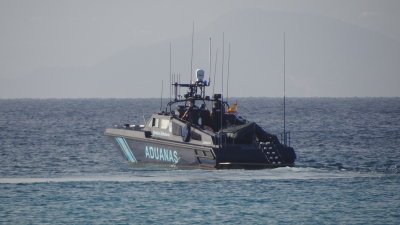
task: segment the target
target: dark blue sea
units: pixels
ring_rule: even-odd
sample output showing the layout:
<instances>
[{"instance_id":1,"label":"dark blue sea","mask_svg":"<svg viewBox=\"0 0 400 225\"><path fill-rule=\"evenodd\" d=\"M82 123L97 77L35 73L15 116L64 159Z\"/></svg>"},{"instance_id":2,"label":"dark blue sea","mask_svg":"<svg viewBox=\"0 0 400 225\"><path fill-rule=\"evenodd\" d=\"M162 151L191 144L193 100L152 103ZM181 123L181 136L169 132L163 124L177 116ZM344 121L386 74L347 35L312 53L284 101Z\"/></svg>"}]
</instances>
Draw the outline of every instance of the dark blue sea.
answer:
<instances>
[{"instance_id":1,"label":"dark blue sea","mask_svg":"<svg viewBox=\"0 0 400 225\"><path fill-rule=\"evenodd\" d=\"M139 167L125 163L118 149L102 134L106 128L119 123L143 123L143 119L160 110L160 101L155 99L0 99L0 224L400 224L400 98L289 98L287 102L287 128L291 133L291 144L297 152L296 166L292 168L253 170L186 170L153 166ZM237 98L239 115L258 123L266 130L276 134L283 131L283 113L282 100L275 98Z\"/></svg>"}]
</instances>

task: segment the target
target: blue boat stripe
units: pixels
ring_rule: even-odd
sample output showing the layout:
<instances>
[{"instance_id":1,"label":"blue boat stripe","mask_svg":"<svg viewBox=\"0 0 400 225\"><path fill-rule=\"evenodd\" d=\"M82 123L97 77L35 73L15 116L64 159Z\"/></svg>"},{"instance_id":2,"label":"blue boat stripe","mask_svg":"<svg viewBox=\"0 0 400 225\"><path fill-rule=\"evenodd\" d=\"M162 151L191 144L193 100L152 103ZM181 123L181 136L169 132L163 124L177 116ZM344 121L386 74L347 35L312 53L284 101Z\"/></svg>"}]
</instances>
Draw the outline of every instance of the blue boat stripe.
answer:
<instances>
[{"instance_id":1,"label":"blue boat stripe","mask_svg":"<svg viewBox=\"0 0 400 225\"><path fill-rule=\"evenodd\" d=\"M127 155L129 159L129 161L134 162L135 162L134 157L133 159L132 154L131 152L124 141L123 137L122 139L121 137L119 140L124 149L124 150Z\"/></svg>"},{"instance_id":2,"label":"blue boat stripe","mask_svg":"<svg viewBox=\"0 0 400 225\"><path fill-rule=\"evenodd\" d=\"M123 138L119 138L119 142L121 146L122 146L124 151L127 156L127 157L130 162L134 162L136 161L132 156L132 154L129 148Z\"/></svg>"},{"instance_id":3,"label":"blue boat stripe","mask_svg":"<svg viewBox=\"0 0 400 225\"><path fill-rule=\"evenodd\" d=\"M121 138L117 137L115 139L120 147L123 153L128 161L131 161L129 156L128 156L126 151L121 142L120 143L120 139Z\"/></svg>"},{"instance_id":4,"label":"blue boat stripe","mask_svg":"<svg viewBox=\"0 0 400 225\"><path fill-rule=\"evenodd\" d=\"M121 149L125 155L128 160L128 161L133 162L137 162L137 161L132 152L128 144L124 138L117 137L115 138Z\"/></svg>"},{"instance_id":5,"label":"blue boat stripe","mask_svg":"<svg viewBox=\"0 0 400 225\"><path fill-rule=\"evenodd\" d=\"M131 156L134 162L138 162L137 161L128 144L126 140L126 139L123 138L122 140L124 141L125 145L127 148L127 149Z\"/></svg>"}]
</instances>

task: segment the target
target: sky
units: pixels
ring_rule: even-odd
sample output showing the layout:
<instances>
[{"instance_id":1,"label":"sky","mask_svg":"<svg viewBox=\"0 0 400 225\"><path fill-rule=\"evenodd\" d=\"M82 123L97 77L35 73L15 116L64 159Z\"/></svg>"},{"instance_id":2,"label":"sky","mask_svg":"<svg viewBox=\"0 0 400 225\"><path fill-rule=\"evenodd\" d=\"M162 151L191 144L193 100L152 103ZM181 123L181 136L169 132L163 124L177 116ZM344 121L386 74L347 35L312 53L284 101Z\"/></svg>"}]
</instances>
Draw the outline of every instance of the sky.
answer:
<instances>
[{"instance_id":1,"label":"sky","mask_svg":"<svg viewBox=\"0 0 400 225\"><path fill-rule=\"evenodd\" d=\"M142 48L168 42L191 35L192 22L196 20L196 30L206 30L217 21L225 16L239 11L256 9L268 12L275 12L298 15L307 15L326 18L341 22L379 35L399 46L400 40L400 28L398 24L400 20L400 1L367 1L357 0L335 1L313 0L295 1L281 0L277 1L237 0L217 1L209 0L195 1L191 0L151 1L90 1L86 0L72 1L48 1L0 0L0 79L7 88L0 92L0 98L41 97L39 98L88 97L142 97L138 96L115 95L106 93L87 94L83 92L78 95L73 94L74 89L57 92L53 89L39 92L34 90L27 92L11 91L17 90L19 85L29 83L32 76L39 71L52 69L59 70L86 67L94 67L130 48ZM334 92L326 92L322 89L317 92L309 94L302 92L293 92L293 96L321 96L336 97ZM389 93L384 92L385 86L380 86L381 92L372 92L371 96L400 96L399 92L393 91ZM368 93L353 91L345 90L346 96L368 96ZM47 85L45 81L36 85L38 90ZM400 72L395 68L396 76L400 76ZM303 82L295 79L289 82ZM154 96L144 94L143 97L150 97ZM245 92L239 96L246 96ZM336 96L343 96L339 92Z\"/></svg>"}]
</instances>

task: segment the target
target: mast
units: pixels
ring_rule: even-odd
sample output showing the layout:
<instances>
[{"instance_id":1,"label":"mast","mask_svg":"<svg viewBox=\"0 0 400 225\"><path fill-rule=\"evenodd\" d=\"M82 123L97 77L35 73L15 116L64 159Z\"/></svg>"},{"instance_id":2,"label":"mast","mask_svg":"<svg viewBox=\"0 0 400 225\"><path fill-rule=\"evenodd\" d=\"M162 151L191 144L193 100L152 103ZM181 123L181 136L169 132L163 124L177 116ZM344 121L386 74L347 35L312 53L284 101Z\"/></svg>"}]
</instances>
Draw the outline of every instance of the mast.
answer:
<instances>
[{"instance_id":1,"label":"mast","mask_svg":"<svg viewBox=\"0 0 400 225\"><path fill-rule=\"evenodd\" d=\"M192 79L193 67L193 53L194 49L193 51L194 46L193 48L194 42L194 21L193 19L192 32L192 43L191 48L192 46L191 53L191 61L190 76L190 83L192 83Z\"/></svg>"},{"instance_id":2,"label":"mast","mask_svg":"<svg viewBox=\"0 0 400 225\"><path fill-rule=\"evenodd\" d=\"M213 81L214 79L213 91L213 95L214 97L215 90L216 78L217 66L218 52L218 47L216 50L215 64L214 73L214 77Z\"/></svg>"},{"instance_id":3,"label":"mast","mask_svg":"<svg viewBox=\"0 0 400 225\"><path fill-rule=\"evenodd\" d=\"M172 74L173 83L174 89L173 87L174 97L175 102L178 98L177 97L177 90L176 79L176 75L174 74Z\"/></svg>"},{"instance_id":4,"label":"mast","mask_svg":"<svg viewBox=\"0 0 400 225\"><path fill-rule=\"evenodd\" d=\"M161 89L160 104L160 111L162 111L163 101L162 99L163 95L163 81L162 79L161 85Z\"/></svg>"},{"instance_id":5,"label":"mast","mask_svg":"<svg viewBox=\"0 0 400 225\"><path fill-rule=\"evenodd\" d=\"M224 31L223 34L223 38L222 53L222 80L221 78L222 82L222 97L224 94Z\"/></svg>"},{"instance_id":6,"label":"mast","mask_svg":"<svg viewBox=\"0 0 400 225\"><path fill-rule=\"evenodd\" d=\"M230 69L230 43L229 41L228 54L228 66L227 71L228 69L227 74L227 93L226 102L228 102L229 94L229 85Z\"/></svg>"},{"instance_id":7,"label":"mast","mask_svg":"<svg viewBox=\"0 0 400 225\"><path fill-rule=\"evenodd\" d=\"M170 94L169 92L170 96L170 100L171 102L172 86L172 44L170 41L170 50L169 48L170 52L169 51L170 55L169 53L170 60L169 71L170 75L169 73L170 78L169 76L170 80L170 90L169 88Z\"/></svg>"},{"instance_id":8,"label":"mast","mask_svg":"<svg viewBox=\"0 0 400 225\"><path fill-rule=\"evenodd\" d=\"M222 54L222 80L221 78L222 82L222 88L221 105L220 103L221 111L221 123L220 132L222 131L223 125L224 103L224 31L223 33L223 37Z\"/></svg>"},{"instance_id":9,"label":"mast","mask_svg":"<svg viewBox=\"0 0 400 225\"><path fill-rule=\"evenodd\" d=\"M211 82L211 78L212 62L212 57L211 59L212 55L211 40L211 36L209 39L209 79L208 84L209 86Z\"/></svg>"},{"instance_id":10,"label":"mast","mask_svg":"<svg viewBox=\"0 0 400 225\"><path fill-rule=\"evenodd\" d=\"M284 141L285 146L287 144L286 123L286 92L285 75L285 33L284 31L283 44L283 53L284 69L283 67L284 73L284 83L283 87L284 91L283 101L284 111L284 116L283 120L284 124L283 123L284 133L283 135Z\"/></svg>"}]
</instances>

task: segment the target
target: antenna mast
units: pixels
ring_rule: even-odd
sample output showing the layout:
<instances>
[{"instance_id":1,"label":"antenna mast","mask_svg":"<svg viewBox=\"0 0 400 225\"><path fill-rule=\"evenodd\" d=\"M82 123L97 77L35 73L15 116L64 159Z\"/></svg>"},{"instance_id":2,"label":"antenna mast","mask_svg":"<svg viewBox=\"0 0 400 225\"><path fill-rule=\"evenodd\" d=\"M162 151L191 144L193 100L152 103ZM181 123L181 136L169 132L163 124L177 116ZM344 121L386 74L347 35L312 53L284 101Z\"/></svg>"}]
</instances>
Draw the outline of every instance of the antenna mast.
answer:
<instances>
[{"instance_id":1,"label":"antenna mast","mask_svg":"<svg viewBox=\"0 0 400 225\"><path fill-rule=\"evenodd\" d=\"M160 105L160 111L162 111L163 101L162 102L163 92L163 79L162 81L161 90Z\"/></svg>"},{"instance_id":2,"label":"antenna mast","mask_svg":"<svg viewBox=\"0 0 400 225\"><path fill-rule=\"evenodd\" d=\"M217 66L218 52L218 47L216 50L215 64L214 77L213 93L213 95L214 95L216 79Z\"/></svg>"},{"instance_id":3,"label":"antenna mast","mask_svg":"<svg viewBox=\"0 0 400 225\"><path fill-rule=\"evenodd\" d=\"M194 21L193 19L192 32L192 44L191 48L192 46L191 57L191 61L190 76L190 83L192 83L192 79L193 67L193 53L194 49L193 51L194 46L193 48L194 42Z\"/></svg>"},{"instance_id":4,"label":"antenna mast","mask_svg":"<svg viewBox=\"0 0 400 225\"><path fill-rule=\"evenodd\" d=\"M228 72L227 79L227 95L226 100L228 103L229 93L229 85L230 69L230 43L229 41L228 56L228 69L227 74Z\"/></svg>"},{"instance_id":5,"label":"antenna mast","mask_svg":"<svg viewBox=\"0 0 400 225\"><path fill-rule=\"evenodd\" d=\"M286 92L285 75L285 33L284 31L283 44L284 67L283 70L284 68L284 94L283 98L284 112L284 119L283 117L284 121L283 121L284 123L284 135L283 133L284 142L285 146L287 144L287 140L286 127Z\"/></svg>"},{"instance_id":6,"label":"antenna mast","mask_svg":"<svg viewBox=\"0 0 400 225\"><path fill-rule=\"evenodd\" d=\"M211 75L212 71L211 73L212 67L212 57L211 59L212 55L211 40L211 36L209 39L209 80L208 85L210 85L211 81Z\"/></svg>"},{"instance_id":7,"label":"antenna mast","mask_svg":"<svg viewBox=\"0 0 400 225\"><path fill-rule=\"evenodd\" d=\"M174 89L173 87L172 89L174 97L174 100L177 100L177 90L176 92L177 86L175 85L176 81L175 78L175 74L172 74L172 77Z\"/></svg>"},{"instance_id":8,"label":"antenna mast","mask_svg":"<svg viewBox=\"0 0 400 225\"><path fill-rule=\"evenodd\" d=\"M221 124L220 133L223 127L223 122L224 106L225 108L224 103L224 31L223 33L223 38L222 55L222 80L221 78L222 82L222 94L221 101L222 101L220 106L221 108Z\"/></svg>"},{"instance_id":9,"label":"antenna mast","mask_svg":"<svg viewBox=\"0 0 400 225\"><path fill-rule=\"evenodd\" d=\"M170 69L169 67L170 71L168 72L170 72L169 77L170 75L169 79L170 77L170 83L169 87L170 86L169 90L170 94L169 92L170 96L170 100L171 102L172 87L172 44L170 41L170 47L169 51L170 50L169 54L170 58Z\"/></svg>"},{"instance_id":10,"label":"antenna mast","mask_svg":"<svg viewBox=\"0 0 400 225\"><path fill-rule=\"evenodd\" d=\"M221 78L222 82L222 97L224 94L224 31L223 34L223 39L222 54L222 80Z\"/></svg>"}]
</instances>

